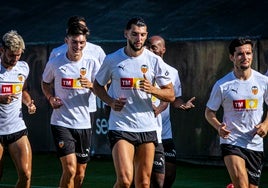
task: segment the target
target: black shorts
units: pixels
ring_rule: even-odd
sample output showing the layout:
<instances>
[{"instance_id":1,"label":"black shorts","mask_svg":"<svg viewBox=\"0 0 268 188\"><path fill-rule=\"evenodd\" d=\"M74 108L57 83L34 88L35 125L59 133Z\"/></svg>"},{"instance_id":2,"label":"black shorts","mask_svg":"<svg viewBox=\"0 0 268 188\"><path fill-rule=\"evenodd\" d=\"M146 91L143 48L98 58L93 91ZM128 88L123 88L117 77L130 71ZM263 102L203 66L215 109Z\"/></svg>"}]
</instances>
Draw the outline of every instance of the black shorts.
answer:
<instances>
[{"instance_id":1,"label":"black shorts","mask_svg":"<svg viewBox=\"0 0 268 188\"><path fill-rule=\"evenodd\" d=\"M164 147L165 161L171 163L176 164L176 152L175 145L173 139L164 139L163 141L162 139L163 147Z\"/></svg>"},{"instance_id":2,"label":"black shorts","mask_svg":"<svg viewBox=\"0 0 268 188\"><path fill-rule=\"evenodd\" d=\"M117 141L122 140L122 139L127 141L135 146L135 147L140 145L140 144L153 142L156 146L158 142L157 140L157 136L156 131L144 132L137 132L139 133L120 131L110 130L109 132L108 130L108 135L111 149L113 148Z\"/></svg>"},{"instance_id":3,"label":"black shorts","mask_svg":"<svg viewBox=\"0 0 268 188\"><path fill-rule=\"evenodd\" d=\"M165 161L164 150L163 145L164 144L160 143L156 146L155 151L155 153L153 165L153 170L151 171L158 173L164 174L165 172Z\"/></svg>"},{"instance_id":4,"label":"black shorts","mask_svg":"<svg viewBox=\"0 0 268 188\"><path fill-rule=\"evenodd\" d=\"M58 157L62 157L72 153L75 153L77 158L77 162L81 164L87 163L90 159L90 154L91 140L92 130L90 129L72 129L59 126L51 125L51 128L55 145L56 147Z\"/></svg>"},{"instance_id":5,"label":"black shorts","mask_svg":"<svg viewBox=\"0 0 268 188\"><path fill-rule=\"evenodd\" d=\"M223 157L229 155L236 155L244 159L245 160L248 176L250 185L251 184L256 185L258 186L260 182L261 172L263 167L264 161L264 154L263 152L255 151L247 149L232 145L226 144L221 144L222 155Z\"/></svg>"},{"instance_id":6,"label":"black shorts","mask_svg":"<svg viewBox=\"0 0 268 188\"><path fill-rule=\"evenodd\" d=\"M8 145L13 143L20 139L21 137L26 135L27 137L28 135L28 131L29 130L25 129L23 130L22 130L18 132L7 135L0 135L0 143L4 146L8 146Z\"/></svg>"}]
</instances>

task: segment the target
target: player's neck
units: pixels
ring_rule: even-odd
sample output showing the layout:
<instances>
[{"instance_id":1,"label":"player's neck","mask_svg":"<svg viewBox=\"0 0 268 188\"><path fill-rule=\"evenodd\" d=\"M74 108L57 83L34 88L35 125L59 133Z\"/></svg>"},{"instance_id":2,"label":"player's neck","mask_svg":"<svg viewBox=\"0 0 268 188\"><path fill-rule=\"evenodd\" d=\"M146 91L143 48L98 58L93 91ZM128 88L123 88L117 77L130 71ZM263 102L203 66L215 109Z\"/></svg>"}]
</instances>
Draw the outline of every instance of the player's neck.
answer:
<instances>
[{"instance_id":1,"label":"player's neck","mask_svg":"<svg viewBox=\"0 0 268 188\"><path fill-rule=\"evenodd\" d=\"M67 58L71 61L75 61L73 62L79 61L82 57L82 53L74 53L76 54L69 53L67 52L66 54Z\"/></svg>"},{"instance_id":2,"label":"player's neck","mask_svg":"<svg viewBox=\"0 0 268 188\"><path fill-rule=\"evenodd\" d=\"M241 70L236 69L235 71L234 69L234 72L235 76L240 80L247 80L249 77L250 79L250 77L252 73L252 69L250 68L248 68L244 70L239 69Z\"/></svg>"},{"instance_id":3,"label":"player's neck","mask_svg":"<svg viewBox=\"0 0 268 188\"><path fill-rule=\"evenodd\" d=\"M6 63L2 58L0 61L0 62L3 67L7 70L10 70L17 64L11 65L8 63Z\"/></svg>"},{"instance_id":4,"label":"player's neck","mask_svg":"<svg viewBox=\"0 0 268 188\"><path fill-rule=\"evenodd\" d=\"M124 49L125 54L129 56L130 57L136 57L140 55L140 53L141 55L144 49L144 47L143 47L139 50L134 50L130 47L128 46L127 45Z\"/></svg>"}]
</instances>

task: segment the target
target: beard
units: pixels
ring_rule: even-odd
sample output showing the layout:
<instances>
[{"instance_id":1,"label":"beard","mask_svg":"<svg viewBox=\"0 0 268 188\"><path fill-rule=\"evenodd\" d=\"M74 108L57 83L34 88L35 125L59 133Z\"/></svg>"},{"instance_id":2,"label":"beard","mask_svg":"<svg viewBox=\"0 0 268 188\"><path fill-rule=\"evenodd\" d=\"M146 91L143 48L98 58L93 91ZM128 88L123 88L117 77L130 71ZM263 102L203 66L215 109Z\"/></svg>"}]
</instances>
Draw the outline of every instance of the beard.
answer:
<instances>
[{"instance_id":1,"label":"beard","mask_svg":"<svg viewBox=\"0 0 268 188\"><path fill-rule=\"evenodd\" d=\"M13 60L9 60L6 56L7 55L3 54L2 59L2 64L3 64L7 67L12 67L16 65L17 61Z\"/></svg>"},{"instance_id":2,"label":"beard","mask_svg":"<svg viewBox=\"0 0 268 188\"><path fill-rule=\"evenodd\" d=\"M237 70L241 70L244 71L250 68L250 66L235 66Z\"/></svg>"},{"instance_id":3,"label":"beard","mask_svg":"<svg viewBox=\"0 0 268 188\"><path fill-rule=\"evenodd\" d=\"M136 52L141 50L142 49L144 45L139 46L141 47L137 47L132 43L130 42L132 41L128 41L129 45L130 46L132 50Z\"/></svg>"},{"instance_id":4,"label":"beard","mask_svg":"<svg viewBox=\"0 0 268 188\"><path fill-rule=\"evenodd\" d=\"M242 66L244 65L240 66L241 71L242 70L246 70L250 68L250 66Z\"/></svg>"}]
</instances>

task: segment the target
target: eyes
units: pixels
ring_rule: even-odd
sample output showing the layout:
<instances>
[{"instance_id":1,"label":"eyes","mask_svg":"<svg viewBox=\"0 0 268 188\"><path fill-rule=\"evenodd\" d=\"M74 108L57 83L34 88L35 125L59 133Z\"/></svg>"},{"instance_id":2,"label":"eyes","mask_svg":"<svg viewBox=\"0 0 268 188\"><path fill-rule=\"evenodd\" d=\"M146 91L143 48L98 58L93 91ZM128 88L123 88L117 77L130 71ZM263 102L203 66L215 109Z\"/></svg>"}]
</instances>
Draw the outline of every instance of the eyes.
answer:
<instances>
[{"instance_id":1,"label":"eyes","mask_svg":"<svg viewBox=\"0 0 268 188\"><path fill-rule=\"evenodd\" d=\"M86 41L79 41L73 40L71 41L72 45L78 45L78 44L82 45L86 44Z\"/></svg>"},{"instance_id":2,"label":"eyes","mask_svg":"<svg viewBox=\"0 0 268 188\"><path fill-rule=\"evenodd\" d=\"M250 52L237 52L237 56L245 56L243 55L248 56L250 56L254 53Z\"/></svg>"},{"instance_id":3,"label":"eyes","mask_svg":"<svg viewBox=\"0 0 268 188\"><path fill-rule=\"evenodd\" d=\"M9 58L18 58L22 55L22 51L18 50L18 51L11 52L13 51L8 50L6 54Z\"/></svg>"},{"instance_id":4,"label":"eyes","mask_svg":"<svg viewBox=\"0 0 268 188\"><path fill-rule=\"evenodd\" d=\"M153 45L149 47L151 48L149 49L152 49L154 51L158 50L158 47Z\"/></svg>"},{"instance_id":5,"label":"eyes","mask_svg":"<svg viewBox=\"0 0 268 188\"><path fill-rule=\"evenodd\" d=\"M141 33L133 32L132 31L131 36L136 37L140 35L142 37L147 37L147 33Z\"/></svg>"},{"instance_id":6,"label":"eyes","mask_svg":"<svg viewBox=\"0 0 268 188\"><path fill-rule=\"evenodd\" d=\"M235 51L234 56L241 57L241 58L244 57L248 57L253 55L253 53L251 45L247 44L240 46L235 48Z\"/></svg>"}]
</instances>

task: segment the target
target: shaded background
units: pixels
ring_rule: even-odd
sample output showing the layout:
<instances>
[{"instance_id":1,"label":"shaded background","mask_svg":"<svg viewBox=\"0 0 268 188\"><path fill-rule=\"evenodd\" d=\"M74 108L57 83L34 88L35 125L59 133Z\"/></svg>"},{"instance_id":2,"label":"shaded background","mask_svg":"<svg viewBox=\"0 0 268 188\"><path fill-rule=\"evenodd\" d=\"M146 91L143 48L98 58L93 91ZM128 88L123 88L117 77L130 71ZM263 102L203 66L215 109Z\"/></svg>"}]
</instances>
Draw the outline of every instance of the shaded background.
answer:
<instances>
[{"instance_id":1,"label":"shaded background","mask_svg":"<svg viewBox=\"0 0 268 188\"><path fill-rule=\"evenodd\" d=\"M53 0L38 1L32 0L14 0L2 2L0 8L0 35L11 29L16 29L24 38L26 42L63 42L67 20L69 16L76 15L82 15L87 19L87 23L92 33L90 40L94 41L111 40L123 40L123 30L128 19L136 15L143 16L149 27L149 34L160 34L165 38L171 40L175 40L183 38L204 38L225 37L244 35L249 35L254 36L259 35L267 38L268 34L268 2L263 0L253 1L255 0L246 0L242 1L238 0L205 0L168 0L164 1L160 0L131 0L127 1L119 0L110 1L102 0L95 1L91 0L67 0L63 1Z\"/></svg>"},{"instance_id":2,"label":"shaded background","mask_svg":"<svg viewBox=\"0 0 268 188\"><path fill-rule=\"evenodd\" d=\"M42 93L40 85L42 73L52 48L62 44L65 34L66 22L71 15L80 15L84 16L91 31L90 41L101 46L107 54L125 45L125 40L123 36L123 30L128 19L134 16L143 16L148 25L149 29L149 35L162 35L167 41L167 52L164 59L178 70L183 88L183 96L186 100L193 96L197 98L195 102L196 108L188 111L181 111L171 108L171 117L178 160L189 161L195 163L219 163L220 153L217 133L206 121L204 117L205 105L214 82L231 70L233 64L229 61L227 48L230 41L233 37L248 35L255 41L254 58L253 67L263 73L267 70L268 46L268 21L267 2L261 1L229 1L225 0L221 1L212 0L208 1L159 1L155 0L139 1L85 1L79 0L75 1L53 1L49 0L41 2L29 1L10 1L3 3L0 7L0 35L12 29L16 30L24 37L26 44L26 50L21 59L28 61L30 68L30 74L27 80L30 92L38 108L36 114L30 116L24 112L24 117L29 129L29 136L34 152L46 152L55 151L49 125L51 109ZM93 138L92 155L110 155L109 143L106 136L108 124L108 117L105 113L102 102L98 100L97 118L93 126ZM267 143L264 149L268 149Z\"/></svg>"}]
</instances>

